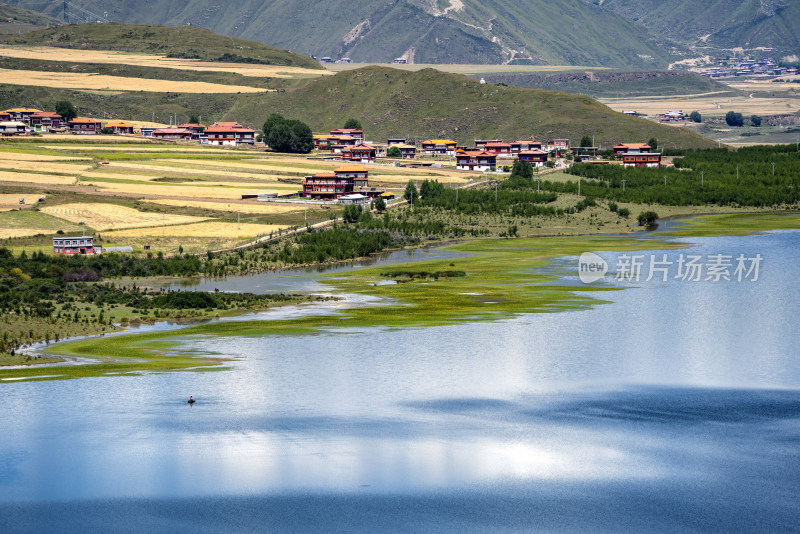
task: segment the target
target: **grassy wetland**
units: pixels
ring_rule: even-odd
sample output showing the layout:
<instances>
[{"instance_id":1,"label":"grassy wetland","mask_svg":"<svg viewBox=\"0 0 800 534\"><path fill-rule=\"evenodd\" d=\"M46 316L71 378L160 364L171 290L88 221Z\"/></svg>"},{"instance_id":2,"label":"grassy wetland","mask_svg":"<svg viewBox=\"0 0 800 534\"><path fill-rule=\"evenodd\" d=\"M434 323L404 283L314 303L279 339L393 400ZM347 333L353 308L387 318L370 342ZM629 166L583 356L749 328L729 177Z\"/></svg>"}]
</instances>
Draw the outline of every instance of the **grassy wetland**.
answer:
<instances>
[{"instance_id":1,"label":"grassy wetland","mask_svg":"<svg viewBox=\"0 0 800 534\"><path fill-rule=\"evenodd\" d=\"M338 310L335 314L320 314L285 320L217 321L191 325L175 330L82 339L52 346L45 352L51 357L88 357L98 363L65 367L39 367L0 370L0 378L15 380L57 379L148 371L228 368L222 355L195 352L181 348L183 342L195 336L221 336L306 335L349 329L392 328L402 329L454 324L463 322L502 320L521 313L548 313L582 309L605 303L603 293L619 289L609 287L559 285L558 280L562 275L548 269L554 258L579 255L586 251L611 251L680 248L691 244L669 240L672 232L659 239L642 236L595 236L478 240L452 245L448 249L465 254L461 257L392 266L369 267L331 275L326 284L333 287L336 294L359 294L380 297L381 305ZM711 215L697 218L678 232L681 236L727 235L781 228L800 228L800 213Z\"/></svg>"}]
</instances>

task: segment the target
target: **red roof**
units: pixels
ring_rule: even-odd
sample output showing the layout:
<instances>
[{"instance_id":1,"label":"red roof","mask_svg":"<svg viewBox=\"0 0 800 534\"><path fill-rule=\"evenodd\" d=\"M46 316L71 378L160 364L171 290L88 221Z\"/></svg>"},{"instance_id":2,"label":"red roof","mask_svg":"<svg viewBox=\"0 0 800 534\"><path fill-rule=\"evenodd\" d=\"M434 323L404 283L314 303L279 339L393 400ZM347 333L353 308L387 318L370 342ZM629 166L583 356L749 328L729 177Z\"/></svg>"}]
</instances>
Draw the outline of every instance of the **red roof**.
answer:
<instances>
[{"instance_id":1,"label":"red roof","mask_svg":"<svg viewBox=\"0 0 800 534\"><path fill-rule=\"evenodd\" d=\"M313 175L313 177L318 178L335 178L337 174L330 172L321 172Z\"/></svg>"},{"instance_id":2,"label":"red roof","mask_svg":"<svg viewBox=\"0 0 800 534\"><path fill-rule=\"evenodd\" d=\"M469 151L461 150L456 153L457 156L480 157L496 157L495 153L490 153L483 151Z\"/></svg>"},{"instance_id":3,"label":"red roof","mask_svg":"<svg viewBox=\"0 0 800 534\"><path fill-rule=\"evenodd\" d=\"M62 116L54 112L45 112L41 111L43 112L37 112L32 114L31 117L36 117L38 118L43 117L56 117L61 118Z\"/></svg>"},{"instance_id":4,"label":"red roof","mask_svg":"<svg viewBox=\"0 0 800 534\"><path fill-rule=\"evenodd\" d=\"M518 154L523 155L546 155L549 153L541 150L537 150L533 149L535 150L522 151Z\"/></svg>"},{"instance_id":5,"label":"red roof","mask_svg":"<svg viewBox=\"0 0 800 534\"><path fill-rule=\"evenodd\" d=\"M487 142L485 146L486 148L493 147L499 148L503 148L508 147L509 149L511 145L509 143L501 142Z\"/></svg>"},{"instance_id":6,"label":"red roof","mask_svg":"<svg viewBox=\"0 0 800 534\"><path fill-rule=\"evenodd\" d=\"M216 122L210 127L222 127L238 129L245 129L245 127L244 127L237 122Z\"/></svg>"},{"instance_id":7,"label":"red roof","mask_svg":"<svg viewBox=\"0 0 800 534\"><path fill-rule=\"evenodd\" d=\"M69 123L80 124L97 124L101 122L99 120L91 118L82 118L78 117L80 118L75 118L70 121L69 122Z\"/></svg>"},{"instance_id":8,"label":"red roof","mask_svg":"<svg viewBox=\"0 0 800 534\"><path fill-rule=\"evenodd\" d=\"M212 126L205 129L205 133L228 133L232 132L247 133L255 133L255 130L239 126L223 126L218 124ZM227 124L232 124L230 123L224 123Z\"/></svg>"},{"instance_id":9,"label":"red roof","mask_svg":"<svg viewBox=\"0 0 800 534\"><path fill-rule=\"evenodd\" d=\"M185 123L178 126L180 128L205 128L207 127L203 125L198 123Z\"/></svg>"},{"instance_id":10,"label":"red roof","mask_svg":"<svg viewBox=\"0 0 800 534\"><path fill-rule=\"evenodd\" d=\"M652 147L646 143L621 143L612 147L614 148L642 149L645 148L649 149Z\"/></svg>"}]
</instances>

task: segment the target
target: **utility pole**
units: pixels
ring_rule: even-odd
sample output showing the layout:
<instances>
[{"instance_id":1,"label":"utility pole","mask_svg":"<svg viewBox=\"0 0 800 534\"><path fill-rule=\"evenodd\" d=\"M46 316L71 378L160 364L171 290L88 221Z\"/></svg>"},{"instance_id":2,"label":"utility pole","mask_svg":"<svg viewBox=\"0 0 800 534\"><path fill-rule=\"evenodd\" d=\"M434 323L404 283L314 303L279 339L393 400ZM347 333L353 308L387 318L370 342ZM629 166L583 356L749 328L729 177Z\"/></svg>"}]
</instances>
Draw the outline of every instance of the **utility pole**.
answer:
<instances>
[{"instance_id":1,"label":"utility pole","mask_svg":"<svg viewBox=\"0 0 800 534\"><path fill-rule=\"evenodd\" d=\"M701 171L701 187L705 186L704 185L704 171Z\"/></svg>"},{"instance_id":2,"label":"utility pole","mask_svg":"<svg viewBox=\"0 0 800 534\"><path fill-rule=\"evenodd\" d=\"M537 179L537 194L540 193L540 189L541 179Z\"/></svg>"},{"instance_id":3,"label":"utility pole","mask_svg":"<svg viewBox=\"0 0 800 534\"><path fill-rule=\"evenodd\" d=\"M498 196L498 180L496 180L495 183L495 202L497 202Z\"/></svg>"},{"instance_id":4,"label":"utility pole","mask_svg":"<svg viewBox=\"0 0 800 534\"><path fill-rule=\"evenodd\" d=\"M772 175L774 178L775 174L775 162L772 162Z\"/></svg>"},{"instance_id":5,"label":"utility pole","mask_svg":"<svg viewBox=\"0 0 800 534\"><path fill-rule=\"evenodd\" d=\"M578 176L578 194L580 197L581 191L581 176Z\"/></svg>"},{"instance_id":6,"label":"utility pole","mask_svg":"<svg viewBox=\"0 0 800 534\"><path fill-rule=\"evenodd\" d=\"M667 183L667 177L665 174L664 179L664 184L666 187Z\"/></svg>"},{"instance_id":7,"label":"utility pole","mask_svg":"<svg viewBox=\"0 0 800 534\"><path fill-rule=\"evenodd\" d=\"M739 168L737 165L736 170L736 177L738 183L739 177Z\"/></svg>"},{"instance_id":8,"label":"utility pole","mask_svg":"<svg viewBox=\"0 0 800 534\"><path fill-rule=\"evenodd\" d=\"M622 190L624 193L625 189L625 185L627 180L626 179L622 179Z\"/></svg>"}]
</instances>

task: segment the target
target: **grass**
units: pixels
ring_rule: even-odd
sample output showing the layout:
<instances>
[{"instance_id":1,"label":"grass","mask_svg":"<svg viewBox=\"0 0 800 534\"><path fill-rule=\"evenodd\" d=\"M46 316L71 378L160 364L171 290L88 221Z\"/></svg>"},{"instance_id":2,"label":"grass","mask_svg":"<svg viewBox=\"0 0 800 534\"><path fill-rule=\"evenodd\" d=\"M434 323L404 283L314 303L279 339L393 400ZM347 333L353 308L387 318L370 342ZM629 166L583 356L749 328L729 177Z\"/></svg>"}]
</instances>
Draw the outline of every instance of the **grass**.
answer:
<instances>
[{"instance_id":1,"label":"grass","mask_svg":"<svg viewBox=\"0 0 800 534\"><path fill-rule=\"evenodd\" d=\"M76 24L41 30L18 36L7 37L6 42L15 44L101 50L115 50L140 53L216 61L225 54L233 52L239 57L268 65L295 66L313 69L321 69L318 63L307 57L260 43L217 34L209 30L193 26L182 25L177 27L147 26L113 23L100 24Z\"/></svg>"},{"instance_id":2,"label":"grass","mask_svg":"<svg viewBox=\"0 0 800 534\"><path fill-rule=\"evenodd\" d=\"M787 229L800 229L800 213L795 212L781 213L771 213L749 214L740 213L732 214L708 214L692 217L683 221L684 226L679 229L669 231L667 235L685 236L744 235L765 231Z\"/></svg>"}]
</instances>

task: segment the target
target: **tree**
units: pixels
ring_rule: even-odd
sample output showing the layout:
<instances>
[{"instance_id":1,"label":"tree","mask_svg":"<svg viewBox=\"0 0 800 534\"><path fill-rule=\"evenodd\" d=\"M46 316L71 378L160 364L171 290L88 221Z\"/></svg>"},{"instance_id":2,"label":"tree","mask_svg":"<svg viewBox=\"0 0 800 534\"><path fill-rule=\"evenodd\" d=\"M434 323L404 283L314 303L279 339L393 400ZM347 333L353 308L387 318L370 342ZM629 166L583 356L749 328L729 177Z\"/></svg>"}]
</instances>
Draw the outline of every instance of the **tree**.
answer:
<instances>
[{"instance_id":1,"label":"tree","mask_svg":"<svg viewBox=\"0 0 800 534\"><path fill-rule=\"evenodd\" d=\"M762 122L762 118L760 116L756 115L752 115L750 118L752 126L755 127L760 127Z\"/></svg>"},{"instance_id":2,"label":"tree","mask_svg":"<svg viewBox=\"0 0 800 534\"><path fill-rule=\"evenodd\" d=\"M580 142L580 146L581 148L588 147L592 147L592 137L588 135L585 135L581 138Z\"/></svg>"},{"instance_id":3,"label":"tree","mask_svg":"<svg viewBox=\"0 0 800 534\"><path fill-rule=\"evenodd\" d=\"M637 221L640 226L651 226L655 224L658 219L658 215L653 211L642 211L637 218Z\"/></svg>"},{"instance_id":4,"label":"tree","mask_svg":"<svg viewBox=\"0 0 800 534\"><path fill-rule=\"evenodd\" d=\"M689 116L692 121L696 123L701 123L702 121L702 115L698 112L700 111L692 111Z\"/></svg>"},{"instance_id":5,"label":"tree","mask_svg":"<svg viewBox=\"0 0 800 534\"><path fill-rule=\"evenodd\" d=\"M188 122L191 124L199 124L200 122L199 116L195 114L191 114Z\"/></svg>"},{"instance_id":6,"label":"tree","mask_svg":"<svg viewBox=\"0 0 800 534\"><path fill-rule=\"evenodd\" d=\"M272 114L264 125L265 131L264 136L264 140L270 148L278 152L295 153L308 153L314 148L313 135L309 126L302 122L297 120L286 120L281 116L277 114Z\"/></svg>"},{"instance_id":7,"label":"tree","mask_svg":"<svg viewBox=\"0 0 800 534\"><path fill-rule=\"evenodd\" d=\"M353 204L349 204L344 208L343 213L343 218L346 223L353 223L358 222L361 214L362 208L359 206Z\"/></svg>"},{"instance_id":8,"label":"tree","mask_svg":"<svg viewBox=\"0 0 800 534\"><path fill-rule=\"evenodd\" d=\"M733 127L739 127L743 126L744 122L742 114L732 111L728 111L725 117L726 125Z\"/></svg>"},{"instance_id":9,"label":"tree","mask_svg":"<svg viewBox=\"0 0 800 534\"><path fill-rule=\"evenodd\" d=\"M656 138L651 138L648 142L647 144L652 148L650 149L656 149L658 146L658 142Z\"/></svg>"},{"instance_id":10,"label":"tree","mask_svg":"<svg viewBox=\"0 0 800 534\"><path fill-rule=\"evenodd\" d=\"M385 200L381 197L380 196L375 199L374 204L374 209L375 209L380 213L384 212L386 209L386 205Z\"/></svg>"},{"instance_id":11,"label":"tree","mask_svg":"<svg viewBox=\"0 0 800 534\"><path fill-rule=\"evenodd\" d=\"M414 183L410 180L407 185L405 189L403 197L408 201L413 202L411 203L418 201L419 197L418 191Z\"/></svg>"},{"instance_id":12,"label":"tree","mask_svg":"<svg viewBox=\"0 0 800 534\"><path fill-rule=\"evenodd\" d=\"M402 152L398 146L394 145L388 149L387 153L387 157L398 158L402 157Z\"/></svg>"},{"instance_id":13,"label":"tree","mask_svg":"<svg viewBox=\"0 0 800 534\"><path fill-rule=\"evenodd\" d=\"M59 101L55 103L55 112L61 116L65 123L77 117L77 112L72 103L69 101L63 100L65 101Z\"/></svg>"},{"instance_id":14,"label":"tree","mask_svg":"<svg viewBox=\"0 0 800 534\"><path fill-rule=\"evenodd\" d=\"M531 163L519 160L517 160L514 165L511 171L512 176L518 176L526 178L532 178L533 174L533 167Z\"/></svg>"},{"instance_id":15,"label":"tree","mask_svg":"<svg viewBox=\"0 0 800 534\"><path fill-rule=\"evenodd\" d=\"M271 113L267 118L262 128L262 131L264 135L264 139L267 139L272 129L278 124L285 122L285 118L281 115L277 113Z\"/></svg>"},{"instance_id":16,"label":"tree","mask_svg":"<svg viewBox=\"0 0 800 534\"><path fill-rule=\"evenodd\" d=\"M361 122L357 119L353 118L349 118L345 123L343 128L346 129L354 129L363 130Z\"/></svg>"}]
</instances>

